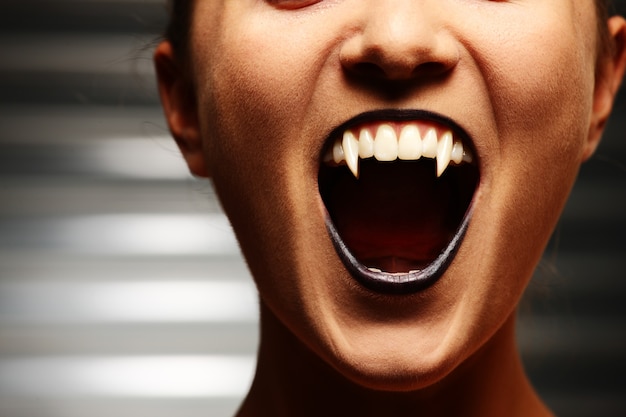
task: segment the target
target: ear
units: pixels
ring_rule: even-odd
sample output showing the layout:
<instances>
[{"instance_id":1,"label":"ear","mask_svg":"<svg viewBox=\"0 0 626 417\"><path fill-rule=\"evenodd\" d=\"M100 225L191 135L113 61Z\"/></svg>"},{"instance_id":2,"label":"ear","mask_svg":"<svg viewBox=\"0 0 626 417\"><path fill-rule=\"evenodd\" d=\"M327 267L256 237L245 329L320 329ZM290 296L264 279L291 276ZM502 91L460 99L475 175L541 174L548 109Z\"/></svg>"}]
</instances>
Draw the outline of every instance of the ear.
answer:
<instances>
[{"instance_id":1,"label":"ear","mask_svg":"<svg viewBox=\"0 0 626 417\"><path fill-rule=\"evenodd\" d=\"M154 62L157 78L159 91L164 112L169 128L192 174L201 177L209 177L209 173L204 159L203 146L197 112L197 102L189 75L182 67L179 61L175 57L173 47L169 41L163 41L157 47L154 54Z\"/></svg>"},{"instance_id":2,"label":"ear","mask_svg":"<svg viewBox=\"0 0 626 417\"><path fill-rule=\"evenodd\" d=\"M613 16L607 21L610 38L613 45L608 54L598 60L596 71L596 77L593 101L593 110L587 145L583 156L584 160L588 159L594 152L597 147L611 112L615 98L621 84L626 66L626 21L620 16Z\"/></svg>"}]
</instances>

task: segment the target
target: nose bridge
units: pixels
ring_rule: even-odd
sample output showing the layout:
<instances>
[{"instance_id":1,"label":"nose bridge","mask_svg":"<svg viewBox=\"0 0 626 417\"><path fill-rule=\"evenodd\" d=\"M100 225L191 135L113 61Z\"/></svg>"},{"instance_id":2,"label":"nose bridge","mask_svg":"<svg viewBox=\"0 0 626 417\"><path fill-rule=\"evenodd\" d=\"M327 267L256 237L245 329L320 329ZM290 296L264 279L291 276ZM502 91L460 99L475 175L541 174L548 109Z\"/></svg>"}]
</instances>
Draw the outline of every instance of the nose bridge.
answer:
<instances>
[{"instance_id":1,"label":"nose bridge","mask_svg":"<svg viewBox=\"0 0 626 417\"><path fill-rule=\"evenodd\" d=\"M360 0L367 2L367 8L362 17L361 30L345 49L346 62L353 67L363 63L375 66L387 77L401 79L414 76L419 67L440 70L453 66L459 56L450 41L442 39L443 34L441 20L442 13L438 4L442 0ZM421 64L432 64L425 66Z\"/></svg>"},{"instance_id":2,"label":"nose bridge","mask_svg":"<svg viewBox=\"0 0 626 417\"><path fill-rule=\"evenodd\" d=\"M364 30L365 38L375 45L387 48L395 46L398 50L402 47L412 47L409 45L426 41L426 37L433 33L427 29L433 25L432 17L429 18L428 14L432 14L432 10L428 8L425 0L370 0Z\"/></svg>"}]
</instances>

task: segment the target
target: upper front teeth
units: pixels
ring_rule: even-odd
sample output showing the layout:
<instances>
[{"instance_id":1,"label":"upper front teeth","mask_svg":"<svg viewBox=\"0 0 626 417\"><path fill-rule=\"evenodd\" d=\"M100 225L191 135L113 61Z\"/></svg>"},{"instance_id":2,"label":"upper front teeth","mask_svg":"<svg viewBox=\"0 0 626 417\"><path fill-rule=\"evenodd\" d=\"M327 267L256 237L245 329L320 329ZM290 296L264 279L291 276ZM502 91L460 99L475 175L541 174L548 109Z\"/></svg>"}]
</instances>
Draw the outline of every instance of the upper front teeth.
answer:
<instances>
[{"instance_id":1,"label":"upper front teeth","mask_svg":"<svg viewBox=\"0 0 626 417\"><path fill-rule=\"evenodd\" d=\"M372 157L379 161L414 160L424 157L437 159L437 177L441 176L451 162L457 164L472 162L473 157L469 149L465 147L460 139L454 137L452 131L446 130L439 137L435 128L428 128L423 137L416 123L410 123L403 126L398 137L395 127L390 124L384 123L379 125L374 137L369 128L362 128L357 132L350 130L346 130L341 138L337 138L326 156L325 160L332 161L336 164L346 164L355 177L359 177L359 159L364 159Z\"/></svg>"},{"instance_id":2,"label":"upper front teeth","mask_svg":"<svg viewBox=\"0 0 626 417\"><path fill-rule=\"evenodd\" d=\"M374 141L374 158L379 161L393 161L397 159L398 155L398 140L395 131L391 125L383 124L378 129Z\"/></svg>"}]
</instances>

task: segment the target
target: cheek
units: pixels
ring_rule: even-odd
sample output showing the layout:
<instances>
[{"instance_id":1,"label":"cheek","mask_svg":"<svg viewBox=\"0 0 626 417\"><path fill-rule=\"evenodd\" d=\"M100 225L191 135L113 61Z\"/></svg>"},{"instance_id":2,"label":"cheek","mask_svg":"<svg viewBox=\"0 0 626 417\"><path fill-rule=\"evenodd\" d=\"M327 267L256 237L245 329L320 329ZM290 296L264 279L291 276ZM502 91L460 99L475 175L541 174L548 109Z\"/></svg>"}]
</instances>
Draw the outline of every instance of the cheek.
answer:
<instances>
[{"instance_id":1,"label":"cheek","mask_svg":"<svg viewBox=\"0 0 626 417\"><path fill-rule=\"evenodd\" d=\"M548 159L555 168L561 163L578 165L590 121L594 81L594 60L590 43L580 33L593 33L594 27L575 29L571 21L553 18L535 24L532 31L519 28L511 30L515 37L507 39L498 39L498 44L493 43L484 49L487 53L485 71L494 109L495 120L500 138L502 151L511 153L502 156L514 158L514 154L540 169Z\"/></svg>"},{"instance_id":2,"label":"cheek","mask_svg":"<svg viewBox=\"0 0 626 417\"><path fill-rule=\"evenodd\" d=\"M530 278L557 221L579 169L589 126L594 82L593 53L587 42L571 28L572 22L562 23L556 18L532 24L503 18L509 29L499 28L494 32L508 34L495 38L484 32L480 34L480 50L473 55L486 87L496 134L490 149L489 166L485 169L481 193L482 211L476 215L482 228L475 231L476 235L489 236L482 247L489 255L481 260L481 267L486 271L495 271L500 279L489 282L498 294L510 293L509 300L516 300ZM477 251L475 258L481 257Z\"/></svg>"},{"instance_id":3,"label":"cheek","mask_svg":"<svg viewBox=\"0 0 626 417\"><path fill-rule=\"evenodd\" d=\"M264 15L238 9L238 17L229 17L236 12L225 12L223 27L210 46L205 45L201 61L210 65L198 65L197 77L200 94L199 105L202 118L203 138L207 146L206 158L211 167L213 181L222 203L231 220L248 261L256 276L270 276L262 259L263 254L270 255L277 265L290 265L288 248L295 246L292 236L285 231L298 230L302 203L304 194L312 195L317 192L315 176L308 175L317 161L317 152L314 159L307 152L307 139L301 130L314 89L320 54L315 44L303 34L317 33L309 29L295 30L280 20L270 24ZM293 178L308 179L293 185Z\"/></svg>"},{"instance_id":4,"label":"cheek","mask_svg":"<svg viewBox=\"0 0 626 417\"><path fill-rule=\"evenodd\" d=\"M207 109L205 114L213 115L212 129L216 129L208 135L216 134L221 140L211 140L211 154L224 158L233 153L237 153L236 158L254 158L260 152L267 152L276 159L288 148L287 144L297 139L298 127L302 125L313 90L317 54L313 45L299 33L311 33L307 30L295 31L276 23L275 27L268 28L267 17L252 15L248 18L238 18L226 26L217 42L212 59L213 63L204 76L205 96L202 100ZM222 149L227 146L233 149Z\"/></svg>"},{"instance_id":5,"label":"cheek","mask_svg":"<svg viewBox=\"0 0 626 417\"><path fill-rule=\"evenodd\" d=\"M230 216L236 216L237 211L255 213L262 218L274 218L276 200L286 202L293 197L287 193L287 172L296 172L302 169L302 160L298 166L293 144L300 140L298 129L302 124L307 100L306 75L295 68L306 68L297 52L276 46L280 39L257 25L253 19L247 19L241 26L231 25L219 41L215 63L206 74L204 91L205 95L201 104L203 114L209 119L203 136L207 145L206 158L211 166L215 185L224 189L224 199L235 199ZM254 202L254 207L243 207Z\"/></svg>"},{"instance_id":6,"label":"cheek","mask_svg":"<svg viewBox=\"0 0 626 417\"><path fill-rule=\"evenodd\" d=\"M490 172L499 192L505 193L510 205L525 207L539 220L554 221L566 199L581 163L590 123L594 82L593 40L584 38L584 33L593 33L594 24L576 26L572 20L562 19L548 15L544 20L536 20L533 25L521 19L509 29L509 36L486 41L479 63L483 72L490 97L497 136L500 167Z\"/></svg>"}]
</instances>

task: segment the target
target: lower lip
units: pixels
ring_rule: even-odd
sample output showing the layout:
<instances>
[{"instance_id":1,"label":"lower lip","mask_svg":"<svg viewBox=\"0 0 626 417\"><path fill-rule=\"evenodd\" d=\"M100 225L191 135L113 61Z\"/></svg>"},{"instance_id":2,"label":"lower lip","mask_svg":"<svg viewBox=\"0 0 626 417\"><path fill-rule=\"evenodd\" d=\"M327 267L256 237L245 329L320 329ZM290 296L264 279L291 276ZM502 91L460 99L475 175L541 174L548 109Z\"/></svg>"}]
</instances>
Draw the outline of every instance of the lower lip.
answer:
<instances>
[{"instance_id":1,"label":"lower lip","mask_svg":"<svg viewBox=\"0 0 626 417\"><path fill-rule=\"evenodd\" d=\"M327 229L336 250L342 262L353 278L364 287L372 291L384 294L408 295L427 289L436 283L445 272L455 256L465 236L472 214L472 203L452 239L442 252L427 266L423 269L415 272L403 273L376 272L369 269L356 259L341 238L327 211L325 220Z\"/></svg>"}]
</instances>

